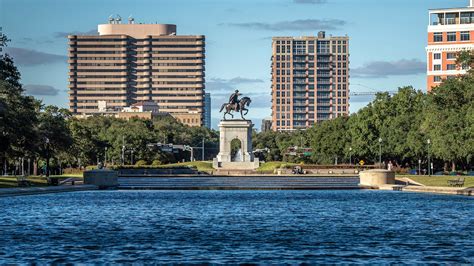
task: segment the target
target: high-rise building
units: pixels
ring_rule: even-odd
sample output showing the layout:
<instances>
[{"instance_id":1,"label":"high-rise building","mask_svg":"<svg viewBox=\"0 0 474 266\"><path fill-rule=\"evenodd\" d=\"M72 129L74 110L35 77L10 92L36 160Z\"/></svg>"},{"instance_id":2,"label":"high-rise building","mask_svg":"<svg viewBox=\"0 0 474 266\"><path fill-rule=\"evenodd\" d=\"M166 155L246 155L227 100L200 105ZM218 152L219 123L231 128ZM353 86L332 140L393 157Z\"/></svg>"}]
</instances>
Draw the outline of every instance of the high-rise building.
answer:
<instances>
[{"instance_id":1,"label":"high-rise building","mask_svg":"<svg viewBox=\"0 0 474 266\"><path fill-rule=\"evenodd\" d=\"M474 0L470 0L470 7L457 8L433 9L429 11L428 44L426 48L427 56L427 90L429 91L440 84L442 80L462 74L465 74L468 66L459 66L456 64L457 54L461 51L470 50L474 50Z\"/></svg>"},{"instance_id":2,"label":"high-rise building","mask_svg":"<svg viewBox=\"0 0 474 266\"><path fill-rule=\"evenodd\" d=\"M349 37L345 36L341 37L326 36L325 32L319 32L317 36L293 37L274 37L272 43L273 54L272 59L272 129L280 131L289 131L311 127L314 123L331 119L340 116L349 115Z\"/></svg>"},{"instance_id":3,"label":"high-rise building","mask_svg":"<svg viewBox=\"0 0 474 266\"><path fill-rule=\"evenodd\" d=\"M110 18L108 24L98 25L98 35L83 36L69 35L69 103L70 111L76 115L90 115L99 114L104 110L117 111L138 102L154 101L158 104L160 112L168 113L180 121L191 126L203 126L205 82L204 78L205 52L205 37L201 35L176 35L176 26L168 24L135 24L134 20L130 18L128 24L122 24L119 18Z\"/></svg>"},{"instance_id":4,"label":"high-rise building","mask_svg":"<svg viewBox=\"0 0 474 266\"><path fill-rule=\"evenodd\" d=\"M272 130L272 119L271 117L267 117L263 119L262 120L261 128L261 132L267 132Z\"/></svg>"},{"instance_id":5,"label":"high-rise building","mask_svg":"<svg viewBox=\"0 0 474 266\"><path fill-rule=\"evenodd\" d=\"M204 106L204 126L208 128L211 128L211 94L209 93L205 93Z\"/></svg>"}]
</instances>

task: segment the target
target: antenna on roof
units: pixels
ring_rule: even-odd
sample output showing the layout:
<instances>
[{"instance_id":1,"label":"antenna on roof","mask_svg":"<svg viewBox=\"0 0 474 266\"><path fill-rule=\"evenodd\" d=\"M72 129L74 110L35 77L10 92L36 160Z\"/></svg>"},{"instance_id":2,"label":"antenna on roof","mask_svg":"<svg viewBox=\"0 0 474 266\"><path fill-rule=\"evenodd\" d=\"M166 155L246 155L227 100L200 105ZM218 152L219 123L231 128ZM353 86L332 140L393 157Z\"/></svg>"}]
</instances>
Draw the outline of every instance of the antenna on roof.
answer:
<instances>
[{"instance_id":1,"label":"antenna on roof","mask_svg":"<svg viewBox=\"0 0 474 266\"><path fill-rule=\"evenodd\" d=\"M131 14L128 18L128 23L130 24L134 24L134 19Z\"/></svg>"},{"instance_id":2,"label":"antenna on roof","mask_svg":"<svg viewBox=\"0 0 474 266\"><path fill-rule=\"evenodd\" d=\"M109 24L114 24L115 18L114 20L113 15L110 15L108 20L109 22Z\"/></svg>"},{"instance_id":3,"label":"antenna on roof","mask_svg":"<svg viewBox=\"0 0 474 266\"><path fill-rule=\"evenodd\" d=\"M120 15L117 14L116 17L115 22L116 20L117 24L121 24L121 19Z\"/></svg>"}]
</instances>

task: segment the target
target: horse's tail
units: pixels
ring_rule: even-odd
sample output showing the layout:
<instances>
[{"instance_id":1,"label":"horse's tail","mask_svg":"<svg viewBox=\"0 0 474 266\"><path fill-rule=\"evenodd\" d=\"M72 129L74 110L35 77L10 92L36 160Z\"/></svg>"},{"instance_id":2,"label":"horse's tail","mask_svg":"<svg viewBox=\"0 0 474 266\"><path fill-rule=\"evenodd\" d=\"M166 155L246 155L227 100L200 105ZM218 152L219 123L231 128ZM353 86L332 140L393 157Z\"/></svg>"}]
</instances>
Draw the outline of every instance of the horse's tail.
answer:
<instances>
[{"instance_id":1,"label":"horse's tail","mask_svg":"<svg viewBox=\"0 0 474 266\"><path fill-rule=\"evenodd\" d=\"M225 103L223 104L222 105L222 106L219 112L222 112L226 105Z\"/></svg>"}]
</instances>

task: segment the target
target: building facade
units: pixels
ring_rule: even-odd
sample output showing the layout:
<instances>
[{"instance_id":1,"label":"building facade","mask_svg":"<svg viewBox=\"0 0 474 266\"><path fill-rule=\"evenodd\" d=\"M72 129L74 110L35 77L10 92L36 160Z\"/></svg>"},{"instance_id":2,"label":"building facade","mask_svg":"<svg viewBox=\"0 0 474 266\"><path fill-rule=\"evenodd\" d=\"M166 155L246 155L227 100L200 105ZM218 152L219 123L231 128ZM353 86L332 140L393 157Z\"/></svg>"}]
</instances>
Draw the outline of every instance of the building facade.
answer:
<instances>
[{"instance_id":1,"label":"building facade","mask_svg":"<svg viewBox=\"0 0 474 266\"><path fill-rule=\"evenodd\" d=\"M461 51L474 50L474 0L470 0L470 7L459 8L435 9L429 11L428 44L426 48L427 56L427 92L437 86L445 79L466 73L468 66L459 66L456 64L457 54Z\"/></svg>"},{"instance_id":2,"label":"building facade","mask_svg":"<svg viewBox=\"0 0 474 266\"><path fill-rule=\"evenodd\" d=\"M261 132L267 132L272 130L272 119L271 117L267 117L267 118L262 119L261 126Z\"/></svg>"},{"instance_id":3,"label":"building facade","mask_svg":"<svg viewBox=\"0 0 474 266\"><path fill-rule=\"evenodd\" d=\"M208 128L211 128L211 94L209 93L205 93L204 104L204 126Z\"/></svg>"},{"instance_id":4,"label":"building facade","mask_svg":"<svg viewBox=\"0 0 474 266\"><path fill-rule=\"evenodd\" d=\"M273 37L272 42L272 129L279 131L289 131L308 128L318 122L328 120L340 116L345 116L349 114L349 37L345 36L341 37L326 36L325 32L319 32L318 36L294 37Z\"/></svg>"},{"instance_id":5,"label":"building facade","mask_svg":"<svg viewBox=\"0 0 474 266\"><path fill-rule=\"evenodd\" d=\"M201 35L176 35L176 26L168 24L135 24L132 18L127 24L122 24L120 20L111 18L108 24L102 24L98 26L98 35L85 36L69 35L69 109L73 114L85 116L99 114L104 110L116 111L139 102L153 101L158 104L160 112L168 113L181 122L191 126L202 126L204 121L205 67L205 37Z\"/></svg>"}]
</instances>

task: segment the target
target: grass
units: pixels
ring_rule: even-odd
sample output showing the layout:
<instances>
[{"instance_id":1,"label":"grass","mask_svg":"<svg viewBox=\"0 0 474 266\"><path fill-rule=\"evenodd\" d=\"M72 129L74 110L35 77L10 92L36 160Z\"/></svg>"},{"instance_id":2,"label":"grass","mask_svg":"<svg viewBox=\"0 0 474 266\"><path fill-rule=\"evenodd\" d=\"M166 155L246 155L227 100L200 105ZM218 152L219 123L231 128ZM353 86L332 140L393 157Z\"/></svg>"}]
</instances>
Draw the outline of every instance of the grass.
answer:
<instances>
[{"instance_id":1,"label":"grass","mask_svg":"<svg viewBox=\"0 0 474 266\"><path fill-rule=\"evenodd\" d=\"M292 163L274 162L266 162L261 164L257 171L262 172L272 172L276 169L283 167L283 168L287 167L291 167L297 165L297 164Z\"/></svg>"},{"instance_id":2,"label":"grass","mask_svg":"<svg viewBox=\"0 0 474 266\"><path fill-rule=\"evenodd\" d=\"M196 161L192 162L185 162L181 163L169 164L157 166L157 168L176 167L184 167L189 166L196 167L198 171L202 171L204 172L213 170L212 163L211 161Z\"/></svg>"},{"instance_id":3,"label":"grass","mask_svg":"<svg viewBox=\"0 0 474 266\"><path fill-rule=\"evenodd\" d=\"M407 177L426 186L434 186L445 187L449 187L448 182L448 180L451 180L459 178L458 176L428 176L406 175L397 175L397 177ZM464 187L474 187L474 176L464 176L465 180Z\"/></svg>"}]
</instances>

